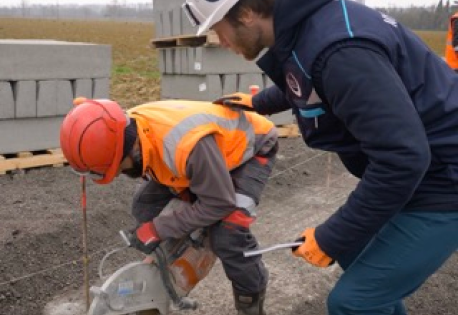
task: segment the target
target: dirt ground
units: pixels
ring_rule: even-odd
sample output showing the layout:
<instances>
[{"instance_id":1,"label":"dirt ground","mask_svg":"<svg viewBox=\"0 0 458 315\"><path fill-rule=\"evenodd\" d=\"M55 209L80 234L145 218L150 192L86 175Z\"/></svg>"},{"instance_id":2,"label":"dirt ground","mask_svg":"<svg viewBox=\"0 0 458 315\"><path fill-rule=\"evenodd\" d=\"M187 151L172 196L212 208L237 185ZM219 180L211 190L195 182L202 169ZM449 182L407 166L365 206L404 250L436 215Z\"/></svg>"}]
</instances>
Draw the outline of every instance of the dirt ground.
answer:
<instances>
[{"instance_id":1,"label":"dirt ground","mask_svg":"<svg viewBox=\"0 0 458 315\"><path fill-rule=\"evenodd\" d=\"M0 187L3 202L0 206L0 315L83 315L83 287L80 196L80 184L77 176L73 175L68 167L60 168L48 167L0 176ZM259 218L253 229L262 245L291 241L307 226L313 226L322 221L340 205L358 181L346 173L336 157L306 148L300 138L290 139L281 139L281 150L277 164L258 211ZM264 255L271 277L266 304L268 314L289 314L326 315L325 303L327 295L340 273L339 267L316 269L295 258L287 250ZM135 182L123 176L109 186L88 185L88 206L90 269L91 284L98 284L97 267L102 255L121 244L118 234L118 230L132 227L134 222L129 213L131 196L135 188ZM456 315L458 307L458 255L455 254L420 290L406 301L411 315ZM191 296L198 299L201 306L194 314L234 314L230 286L222 271L221 266L218 262L209 276L196 287ZM127 262L139 259L139 255L132 250L116 256L110 268L119 267Z\"/></svg>"}]
</instances>

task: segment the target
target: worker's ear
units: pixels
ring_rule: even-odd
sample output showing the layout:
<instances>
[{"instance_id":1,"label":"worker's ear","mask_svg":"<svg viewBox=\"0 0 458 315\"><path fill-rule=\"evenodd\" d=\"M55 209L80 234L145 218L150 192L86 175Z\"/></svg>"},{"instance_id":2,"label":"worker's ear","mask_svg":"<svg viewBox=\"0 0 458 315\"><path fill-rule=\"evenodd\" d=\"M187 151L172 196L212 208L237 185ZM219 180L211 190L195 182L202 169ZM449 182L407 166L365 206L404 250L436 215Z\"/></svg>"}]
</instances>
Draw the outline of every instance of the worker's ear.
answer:
<instances>
[{"instance_id":1,"label":"worker's ear","mask_svg":"<svg viewBox=\"0 0 458 315\"><path fill-rule=\"evenodd\" d=\"M253 25L256 20L259 16L252 10L248 8L244 8L240 10L239 20L243 25L248 26L249 26Z\"/></svg>"}]
</instances>

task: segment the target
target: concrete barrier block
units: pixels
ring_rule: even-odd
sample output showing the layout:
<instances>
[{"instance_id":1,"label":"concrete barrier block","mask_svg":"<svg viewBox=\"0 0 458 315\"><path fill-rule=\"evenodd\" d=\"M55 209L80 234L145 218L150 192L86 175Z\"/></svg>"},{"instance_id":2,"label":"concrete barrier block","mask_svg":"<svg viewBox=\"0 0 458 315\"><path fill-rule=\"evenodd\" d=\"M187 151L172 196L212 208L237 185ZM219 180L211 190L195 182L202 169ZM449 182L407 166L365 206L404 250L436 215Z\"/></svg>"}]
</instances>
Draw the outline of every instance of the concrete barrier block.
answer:
<instances>
[{"instance_id":1,"label":"concrete barrier block","mask_svg":"<svg viewBox=\"0 0 458 315\"><path fill-rule=\"evenodd\" d=\"M165 50L165 73L168 74L175 74L174 63L174 52L175 52L173 48L168 48L163 50Z\"/></svg>"},{"instance_id":2,"label":"concrete barrier block","mask_svg":"<svg viewBox=\"0 0 458 315\"><path fill-rule=\"evenodd\" d=\"M174 67L174 73L177 74L182 74L182 68L181 55L181 48L175 48L173 49Z\"/></svg>"},{"instance_id":3,"label":"concrete barrier block","mask_svg":"<svg viewBox=\"0 0 458 315\"><path fill-rule=\"evenodd\" d=\"M159 38L163 37L163 29L162 16L160 11L156 11L156 8L154 8L153 20L154 26L154 38Z\"/></svg>"},{"instance_id":4,"label":"concrete barrier block","mask_svg":"<svg viewBox=\"0 0 458 315\"><path fill-rule=\"evenodd\" d=\"M250 85L258 85L262 91L263 88L264 90L264 85L263 74L252 73L250 74L240 74L239 77L239 82L238 91L241 92L246 93L250 93L250 88L249 90Z\"/></svg>"},{"instance_id":5,"label":"concrete barrier block","mask_svg":"<svg viewBox=\"0 0 458 315\"><path fill-rule=\"evenodd\" d=\"M184 74L189 74L189 70L188 53L188 49L186 48L180 48L179 50L181 54L181 73Z\"/></svg>"},{"instance_id":6,"label":"concrete barrier block","mask_svg":"<svg viewBox=\"0 0 458 315\"><path fill-rule=\"evenodd\" d=\"M57 116L57 81L37 81L37 117L46 117Z\"/></svg>"},{"instance_id":7,"label":"concrete barrier block","mask_svg":"<svg viewBox=\"0 0 458 315\"><path fill-rule=\"evenodd\" d=\"M208 75L204 76L192 75L163 75L161 81L161 97L167 99L183 99L207 101L212 101L215 99L220 97L222 93L222 85L221 76L217 75Z\"/></svg>"},{"instance_id":8,"label":"concrete barrier block","mask_svg":"<svg viewBox=\"0 0 458 315\"><path fill-rule=\"evenodd\" d=\"M154 0L154 10L162 11L165 10L170 10L174 8L180 7L184 1L182 0Z\"/></svg>"},{"instance_id":9,"label":"concrete barrier block","mask_svg":"<svg viewBox=\"0 0 458 315\"><path fill-rule=\"evenodd\" d=\"M195 60L196 48L190 47L191 48L187 48L188 62L188 74L194 74L198 73L195 69Z\"/></svg>"},{"instance_id":10,"label":"concrete barrier block","mask_svg":"<svg viewBox=\"0 0 458 315\"><path fill-rule=\"evenodd\" d=\"M263 74L263 79L265 88L273 86L274 84L270 78L265 74Z\"/></svg>"},{"instance_id":11,"label":"concrete barrier block","mask_svg":"<svg viewBox=\"0 0 458 315\"><path fill-rule=\"evenodd\" d=\"M23 151L34 151L60 147L59 134L61 124L63 120L63 116L59 117L32 118L0 120L0 154L16 153Z\"/></svg>"},{"instance_id":12,"label":"concrete barrier block","mask_svg":"<svg viewBox=\"0 0 458 315\"><path fill-rule=\"evenodd\" d=\"M37 117L37 81L19 81L14 84L14 94L16 95L15 104L15 118L24 118Z\"/></svg>"},{"instance_id":13,"label":"concrete barrier block","mask_svg":"<svg viewBox=\"0 0 458 315\"><path fill-rule=\"evenodd\" d=\"M288 110L283 112L267 116L268 119L272 121L275 125L279 126L280 125L287 125L291 124L295 122L295 117L292 112L292 110Z\"/></svg>"},{"instance_id":14,"label":"concrete barrier block","mask_svg":"<svg viewBox=\"0 0 458 315\"><path fill-rule=\"evenodd\" d=\"M109 98L110 96L110 79L108 78L102 78L98 79L94 79L93 82L93 98Z\"/></svg>"},{"instance_id":15,"label":"concrete barrier block","mask_svg":"<svg viewBox=\"0 0 458 315\"><path fill-rule=\"evenodd\" d=\"M157 49L157 53L158 65L160 73L166 73L166 54L165 49Z\"/></svg>"},{"instance_id":16,"label":"concrete barrier block","mask_svg":"<svg viewBox=\"0 0 458 315\"><path fill-rule=\"evenodd\" d=\"M73 88L75 92L74 93L74 97L81 97L92 98L93 94L93 86L92 79L78 79L76 80L75 80L73 84L74 84Z\"/></svg>"},{"instance_id":17,"label":"concrete barrier block","mask_svg":"<svg viewBox=\"0 0 458 315\"><path fill-rule=\"evenodd\" d=\"M181 7L180 6L173 8L171 12L172 16L172 36L178 36L183 34L182 29L182 28Z\"/></svg>"},{"instance_id":18,"label":"concrete barrier block","mask_svg":"<svg viewBox=\"0 0 458 315\"><path fill-rule=\"evenodd\" d=\"M227 74L222 77L223 90L223 95L230 94L237 92L238 75L234 74Z\"/></svg>"},{"instance_id":19,"label":"concrete barrier block","mask_svg":"<svg viewBox=\"0 0 458 315\"><path fill-rule=\"evenodd\" d=\"M172 21L171 10L166 10L162 11L162 25L163 37L171 37L172 35L173 30L172 29Z\"/></svg>"},{"instance_id":20,"label":"concrete barrier block","mask_svg":"<svg viewBox=\"0 0 458 315\"><path fill-rule=\"evenodd\" d=\"M107 45L68 42L49 40L26 40L4 39L0 41L0 81L42 80L77 79L88 78L109 77L111 68L111 47Z\"/></svg>"},{"instance_id":21,"label":"concrete barrier block","mask_svg":"<svg viewBox=\"0 0 458 315\"><path fill-rule=\"evenodd\" d=\"M235 54L227 49L219 47L197 47L195 50L195 57L193 65L196 74L206 75L207 74L226 74L263 73L254 61L247 61L241 56Z\"/></svg>"},{"instance_id":22,"label":"concrete barrier block","mask_svg":"<svg viewBox=\"0 0 458 315\"><path fill-rule=\"evenodd\" d=\"M72 82L67 80L63 80L61 81L57 81L57 102L56 115L66 115L73 106L72 102L75 96L73 95L73 91Z\"/></svg>"},{"instance_id":23,"label":"concrete barrier block","mask_svg":"<svg viewBox=\"0 0 458 315\"><path fill-rule=\"evenodd\" d=\"M194 26L193 26L183 9L181 9L182 28L182 31L183 35L196 35L197 33L198 28Z\"/></svg>"},{"instance_id":24,"label":"concrete barrier block","mask_svg":"<svg viewBox=\"0 0 458 315\"><path fill-rule=\"evenodd\" d=\"M6 81L8 82L0 82L0 120L3 119L10 119L15 117L15 104L14 99L13 88L11 82Z\"/></svg>"}]
</instances>

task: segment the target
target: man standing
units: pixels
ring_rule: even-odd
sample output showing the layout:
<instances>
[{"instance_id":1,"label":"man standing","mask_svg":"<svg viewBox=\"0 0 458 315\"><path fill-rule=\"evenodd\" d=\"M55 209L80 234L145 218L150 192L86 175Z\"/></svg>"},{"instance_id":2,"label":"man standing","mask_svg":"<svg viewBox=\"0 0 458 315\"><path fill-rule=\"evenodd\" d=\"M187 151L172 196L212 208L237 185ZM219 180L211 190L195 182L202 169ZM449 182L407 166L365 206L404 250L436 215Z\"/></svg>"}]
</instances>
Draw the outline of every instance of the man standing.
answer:
<instances>
[{"instance_id":1,"label":"man standing","mask_svg":"<svg viewBox=\"0 0 458 315\"><path fill-rule=\"evenodd\" d=\"M453 14L450 18L448 29L446 45L445 52L445 59L447 63L450 67L456 71L458 71L458 25L457 21L458 17L458 12Z\"/></svg>"},{"instance_id":2,"label":"man standing","mask_svg":"<svg viewBox=\"0 0 458 315\"><path fill-rule=\"evenodd\" d=\"M329 315L382 314L405 315L404 298L419 288L458 248L458 76L415 35L392 18L353 1L337 0L311 0L305 1L283 0L187 0L183 7L192 21L199 26L199 35L211 28L218 35L222 46L229 48L249 60L255 60L265 47L269 50L256 62L276 85L253 96L238 93L221 98L215 103L246 108L264 114L272 114L292 108L305 142L311 147L336 152L349 172L362 179L344 204L320 226L306 228L301 236L306 241L293 252L315 266L326 267L336 260L345 271L329 295L327 303Z\"/></svg>"},{"instance_id":3,"label":"man standing","mask_svg":"<svg viewBox=\"0 0 458 315\"><path fill-rule=\"evenodd\" d=\"M179 100L156 102L141 105L124 112L118 104L109 100L82 100L65 118L61 128L60 140L63 153L75 172L91 177L96 183L107 184L122 173L134 178L143 178L142 183L135 193L132 211L140 226L135 230L133 246L149 255L164 239L184 237L199 228L209 227L210 246L221 261L227 277L232 283L235 305L239 315L264 315L263 307L268 279L268 273L260 257L244 257L242 252L259 247L256 239L249 230L255 216L255 210L266 182L272 170L278 146L276 129L272 122L258 114L230 109L210 103ZM188 201L172 214L158 215L174 196Z\"/></svg>"}]
</instances>

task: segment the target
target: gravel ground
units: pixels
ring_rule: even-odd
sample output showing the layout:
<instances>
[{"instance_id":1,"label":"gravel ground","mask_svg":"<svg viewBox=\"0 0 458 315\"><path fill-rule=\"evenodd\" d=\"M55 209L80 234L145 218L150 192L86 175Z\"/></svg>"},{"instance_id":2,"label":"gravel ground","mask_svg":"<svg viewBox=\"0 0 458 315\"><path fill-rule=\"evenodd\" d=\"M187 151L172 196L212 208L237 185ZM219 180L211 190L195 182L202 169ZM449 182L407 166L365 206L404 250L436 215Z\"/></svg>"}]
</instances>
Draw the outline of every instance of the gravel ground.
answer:
<instances>
[{"instance_id":1,"label":"gravel ground","mask_svg":"<svg viewBox=\"0 0 458 315\"><path fill-rule=\"evenodd\" d=\"M77 177L71 173L68 167L60 168L49 167L0 176L0 187L4 201L0 207L0 315L82 315L84 310L82 265L81 260L81 214L79 203L80 184ZM301 139L292 139L281 139L281 150L277 164L258 210L259 218L253 229L262 245L294 240L305 227L317 224L322 221L340 205L358 181L346 173L336 157L306 148ZM267 254L264 258L271 275L266 304L268 314L296 314L321 315L326 314L325 303L327 295L340 273L339 267L316 269L296 259L286 251ZM131 197L135 187L135 182L123 176L109 186L88 185L88 222L91 284L98 284L97 266L104 253L122 244L117 234L119 230L132 227L134 222L129 213ZM458 255L455 254L420 290L406 301L411 315L455 315L458 304L457 298L458 280ZM230 285L224 276L219 262L209 275L196 287L191 296L198 299L201 306L195 314L221 315L234 314ZM108 270L121 266L127 262L139 259L139 255L131 250L116 256Z\"/></svg>"}]
</instances>

